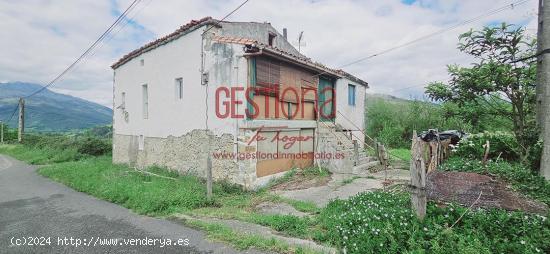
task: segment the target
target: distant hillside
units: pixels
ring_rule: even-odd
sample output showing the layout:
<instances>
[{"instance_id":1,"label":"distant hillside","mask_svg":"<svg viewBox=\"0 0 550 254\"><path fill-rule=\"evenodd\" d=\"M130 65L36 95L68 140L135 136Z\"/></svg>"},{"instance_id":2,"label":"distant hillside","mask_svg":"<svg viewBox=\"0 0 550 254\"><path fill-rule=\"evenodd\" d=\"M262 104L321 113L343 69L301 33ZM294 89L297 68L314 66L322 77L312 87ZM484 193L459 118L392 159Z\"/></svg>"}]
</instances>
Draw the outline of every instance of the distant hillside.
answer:
<instances>
[{"instance_id":1,"label":"distant hillside","mask_svg":"<svg viewBox=\"0 0 550 254\"><path fill-rule=\"evenodd\" d=\"M29 98L25 101L26 119L25 126L27 131L38 131L45 132L54 131L59 132L80 130L90 128L95 126L112 124L112 110L99 104L82 99L67 95L56 93L49 90L45 90ZM10 117L18 102L18 98L29 94L41 88L41 85L19 82L12 82L10 83L0 83L0 120L6 120ZM12 127L17 126L17 117L15 116L8 124Z\"/></svg>"}]
</instances>

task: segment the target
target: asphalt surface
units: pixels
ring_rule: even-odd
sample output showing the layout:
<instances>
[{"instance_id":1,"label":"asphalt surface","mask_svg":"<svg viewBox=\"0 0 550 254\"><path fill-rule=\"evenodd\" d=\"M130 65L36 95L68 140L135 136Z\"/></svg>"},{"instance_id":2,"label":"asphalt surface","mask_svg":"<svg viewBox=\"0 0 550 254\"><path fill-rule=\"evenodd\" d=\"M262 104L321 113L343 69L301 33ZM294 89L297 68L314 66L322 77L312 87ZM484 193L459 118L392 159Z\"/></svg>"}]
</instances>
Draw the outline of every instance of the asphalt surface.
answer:
<instances>
[{"instance_id":1,"label":"asphalt surface","mask_svg":"<svg viewBox=\"0 0 550 254\"><path fill-rule=\"evenodd\" d=\"M0 253L260 253L253 250L239 252L224 244L208 241L203 233L172 221L142 216L122 207L73 190L63 185L36 174L37 167L28 165L0 154ZM105 244L110 241L111 246ZM171 240L171 245L166 244Z\"/></svg>"}]
</instances>

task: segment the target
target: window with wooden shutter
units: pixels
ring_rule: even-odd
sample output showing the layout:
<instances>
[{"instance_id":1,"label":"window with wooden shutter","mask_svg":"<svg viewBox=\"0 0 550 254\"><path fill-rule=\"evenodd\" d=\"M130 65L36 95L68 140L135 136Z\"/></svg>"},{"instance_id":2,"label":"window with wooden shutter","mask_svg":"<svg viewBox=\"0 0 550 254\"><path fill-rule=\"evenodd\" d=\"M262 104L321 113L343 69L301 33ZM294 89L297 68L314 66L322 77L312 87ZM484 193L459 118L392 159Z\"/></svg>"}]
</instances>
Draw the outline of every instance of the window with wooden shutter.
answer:
<instances>
[{"instance_id":1,"label":"window with wooden shutter","mask_svg":"<svg viewBox=\"0 0 550 254\"><path fill-rule=\"evenodd\" d=\"M264 58L258 58L256 61L256 85L259 89L258 88L257 94L261 94L273 96L277 94L279 90L280 80L280 64L278 61Z\"/></svg>"}]
</instances>

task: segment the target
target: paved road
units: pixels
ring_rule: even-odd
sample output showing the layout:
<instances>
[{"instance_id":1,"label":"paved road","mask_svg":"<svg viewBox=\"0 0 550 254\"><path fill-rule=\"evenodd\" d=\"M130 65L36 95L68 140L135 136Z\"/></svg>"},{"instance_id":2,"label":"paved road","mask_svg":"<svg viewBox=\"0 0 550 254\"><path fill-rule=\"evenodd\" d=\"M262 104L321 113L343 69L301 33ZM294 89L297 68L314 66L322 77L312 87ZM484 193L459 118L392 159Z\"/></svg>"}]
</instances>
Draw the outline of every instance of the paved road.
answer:
<instances>
[{"instance_id":1,"label":"paved road","mask_svg":"<svg viewBox=\"0 0 550 254\"><path fill-rule=\"evenodd\" d=\"M229 247L219 243L215 243L205 240L205 235L199 231L185 227L175 222L138 215L125 208L75 191L37 174L35 166L30 166L6 156L0 155L0 253L240 253ZM160 247L160 243L155 246L124 246L124 239L139 239L143 242L147 239L170 239L175 242L181 239L179 243L184 245L187 239L189 246L170 246ZM47 246L19 246L12 244L23 237L46 237L38 240ZM98 246L96 240L109 238L120 239L117 246ZM77 239L83 242L94 242L96 246L75 246ZM50 245L45 241L50 236ZM245 253L259 253L254 251L242 252ZM73 236L73 245L69 242ZM68 240L64 243L66 236Z\"/></svg>"}]
</instances>

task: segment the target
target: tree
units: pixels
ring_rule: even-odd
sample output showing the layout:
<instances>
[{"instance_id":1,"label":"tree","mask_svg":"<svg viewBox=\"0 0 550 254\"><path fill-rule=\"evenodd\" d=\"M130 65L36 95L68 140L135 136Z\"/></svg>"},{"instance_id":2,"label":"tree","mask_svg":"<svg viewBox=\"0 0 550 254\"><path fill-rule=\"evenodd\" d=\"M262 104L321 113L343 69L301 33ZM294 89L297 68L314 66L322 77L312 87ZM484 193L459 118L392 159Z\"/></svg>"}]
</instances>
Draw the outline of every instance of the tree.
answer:
<instances>
[{"instance_id":1,"label":"tree","mask_svg":"<svg viewBox=\"0 0 550 254\"><path fill-rule=\"evenodd\" d=\"M521 27L517 28L513 25L503 24L499 27L486 27L478 31L471 30L459 36L458 50L474 57L478 61L467 67L452 65L448 66L448 71L450 75L450 80L447 84L436 82L429 84L426 89L426 94L433 100L456 103L460 106L475 105L485 108L487 113L510 119L513 124L513 132L518 142L522 147L523 156L527 155L530 144L534 143L537 139L534 109L535 105L535 97L536 63L531 60L525 60L527 56L533 55L536 51L536 40L525 38L525 29Z\"/></svg>"}]
</instances>

